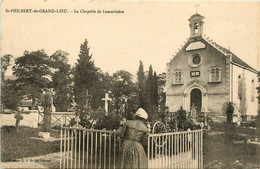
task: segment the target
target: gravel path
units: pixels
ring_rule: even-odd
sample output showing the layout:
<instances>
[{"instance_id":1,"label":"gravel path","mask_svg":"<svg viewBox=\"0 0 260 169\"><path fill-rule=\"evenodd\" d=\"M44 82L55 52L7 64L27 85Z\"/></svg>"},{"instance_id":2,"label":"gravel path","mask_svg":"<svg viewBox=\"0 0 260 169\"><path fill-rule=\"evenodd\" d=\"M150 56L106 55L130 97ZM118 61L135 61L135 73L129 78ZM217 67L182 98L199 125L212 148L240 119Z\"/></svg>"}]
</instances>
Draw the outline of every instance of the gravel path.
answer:
<instances>
[{"instance_id":1,"label":"gravel path","mask_svg":"<svg viewBox=\"0 0 260 169\"><path fill-rule=\"evenodd\" d=\"M58 152L56 153L54 153L41 156L25 158L16 160L15 162L5 162L1 163L0 168L59 168L60 158L60 153Z\"/></svg>"}]
</instances>

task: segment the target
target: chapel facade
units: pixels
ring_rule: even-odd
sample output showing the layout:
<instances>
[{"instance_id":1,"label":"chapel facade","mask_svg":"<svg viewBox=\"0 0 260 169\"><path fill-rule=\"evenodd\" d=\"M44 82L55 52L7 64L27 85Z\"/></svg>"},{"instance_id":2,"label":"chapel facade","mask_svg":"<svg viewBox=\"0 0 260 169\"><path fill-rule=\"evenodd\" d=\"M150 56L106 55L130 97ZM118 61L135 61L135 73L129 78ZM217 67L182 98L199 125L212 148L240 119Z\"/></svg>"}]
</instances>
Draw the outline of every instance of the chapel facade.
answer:
<instances>
[{"instance_id":1,"label":"chapel facade","mask_svg":"<svg viewBox=\"0 0 260 169\"><path fill-rule=\"evenodd\" d=\"M225 116L222 111L222 106L225 102L230 101L236 104L236 110L240 112L244 120L251 116L257 116L258 108L257 92L256 88L258 84L257 71L229 50L219 45L203 35L203 21L204 17L199 14L195 14L189 18L190 36L187 41L171 60L167 65L166 78L166 104L169 108L169 112L176 112L181 107L188 112L190 112L192 106L196 108L196 112L208 112L206 113L222 118L221 122Z\"/></svg>"}]
</instances>

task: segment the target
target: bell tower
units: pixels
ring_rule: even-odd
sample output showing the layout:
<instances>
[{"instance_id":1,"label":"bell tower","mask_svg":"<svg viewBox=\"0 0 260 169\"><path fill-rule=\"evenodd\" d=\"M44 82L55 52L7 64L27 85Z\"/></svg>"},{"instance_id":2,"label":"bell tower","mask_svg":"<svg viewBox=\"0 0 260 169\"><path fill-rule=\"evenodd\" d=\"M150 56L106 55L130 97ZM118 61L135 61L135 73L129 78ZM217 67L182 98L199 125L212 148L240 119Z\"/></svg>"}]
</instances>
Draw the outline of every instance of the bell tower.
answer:
<instances>
[{"instance_id":1,"label":"bell tower","mask_svg":"<svg viewBox=\"0 0 260 169\"><path fill-rule=\"evenodd\" d=\"M189 23L190 29L190 38L202 36L203 32L203 23L204 25L203 19L206 17L200 16L202 15L195 13L197 14L192 15L189 19L190 25Z\"/></svg>"}]
</instances>

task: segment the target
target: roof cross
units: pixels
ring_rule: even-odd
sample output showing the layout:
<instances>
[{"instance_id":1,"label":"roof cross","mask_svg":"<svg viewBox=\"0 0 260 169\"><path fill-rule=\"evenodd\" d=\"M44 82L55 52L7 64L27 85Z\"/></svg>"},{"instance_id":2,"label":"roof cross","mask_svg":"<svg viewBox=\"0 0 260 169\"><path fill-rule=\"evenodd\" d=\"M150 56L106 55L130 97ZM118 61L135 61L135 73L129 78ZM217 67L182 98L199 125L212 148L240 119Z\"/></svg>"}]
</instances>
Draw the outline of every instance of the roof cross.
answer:
<instances>
[{"instance_id":1,"label":"roof cross","mask_svg":"<svg viewBox=\"0 0 260 169\"><path fill-rule=\"evenodd\" d=\"M196 9L196 15L198 13L198 9L200 5L201 4L196 3L196 5L194 6Z\"/></svg>"}]
</instances>

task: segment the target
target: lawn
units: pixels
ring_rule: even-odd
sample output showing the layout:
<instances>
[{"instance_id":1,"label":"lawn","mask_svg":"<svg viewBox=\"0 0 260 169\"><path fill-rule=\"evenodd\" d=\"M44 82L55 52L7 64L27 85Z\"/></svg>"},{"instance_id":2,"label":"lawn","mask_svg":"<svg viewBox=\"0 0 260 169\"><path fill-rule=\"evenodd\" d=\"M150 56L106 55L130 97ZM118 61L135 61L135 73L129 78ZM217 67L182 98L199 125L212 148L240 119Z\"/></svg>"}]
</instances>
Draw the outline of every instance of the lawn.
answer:
<instances>
[{"instance_id":1,"label":"lawn","mask_svg":"<svg viewBox=\"0 0 260 169\"><path fill-rule=\"evenodd\" d=\"M240 128L235 127L228 131L227 127L223 124L214 128L210 131L204 133L204 167L207 168L247 168L255 168L259 167L260 157L260 145L252 144L247 144L247 139L257 137L256 131L252 129L248 129Z\"/></svg>"},{"instance_id":2,"label":"lawn","mask_svg":"<svg viewBox=\"0 0 260 169\"><path fill-rule=\"evenodd\" d=\"M27 157L32 157L42 155L44 155L55 152L59 152L60 147L60 143L59 141L51 142L45 142L41 140L37 140L29 138L31 137L38 137L38 133L40 129L31 128L27 127L20 127L18 132L12 127L7 127L5 126L1 128L1 160L2 162L13 161L13 160L22 158ZM50 135L57 137L58 137L59 133L55 132Z\"/></svg>"}]
</instances>

